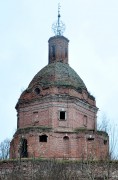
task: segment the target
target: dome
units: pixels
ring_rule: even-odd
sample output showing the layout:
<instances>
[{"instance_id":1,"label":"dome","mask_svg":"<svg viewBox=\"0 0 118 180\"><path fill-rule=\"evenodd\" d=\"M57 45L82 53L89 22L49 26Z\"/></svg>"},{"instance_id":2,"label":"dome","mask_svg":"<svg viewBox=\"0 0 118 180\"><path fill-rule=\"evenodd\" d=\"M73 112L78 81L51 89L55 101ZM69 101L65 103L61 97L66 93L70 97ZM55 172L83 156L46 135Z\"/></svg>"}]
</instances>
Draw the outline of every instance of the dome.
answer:
<instances>
[{"instance_id":1,"label":"dome","mask_svg":"<svg viewBox=\"0 0 118 180\"><path fill-rule=\"evenodd\" d=\"M28 88L32 88L32 87L40 85L43 89L44 88L52 86L62 87L61 86L69 87L73 88L77 90L84 89L86 89L86 87L84 83L77 73L71 68L68 64L60 62L55 62L46 66L35 75Z\"/></svg>"}]
</instances>

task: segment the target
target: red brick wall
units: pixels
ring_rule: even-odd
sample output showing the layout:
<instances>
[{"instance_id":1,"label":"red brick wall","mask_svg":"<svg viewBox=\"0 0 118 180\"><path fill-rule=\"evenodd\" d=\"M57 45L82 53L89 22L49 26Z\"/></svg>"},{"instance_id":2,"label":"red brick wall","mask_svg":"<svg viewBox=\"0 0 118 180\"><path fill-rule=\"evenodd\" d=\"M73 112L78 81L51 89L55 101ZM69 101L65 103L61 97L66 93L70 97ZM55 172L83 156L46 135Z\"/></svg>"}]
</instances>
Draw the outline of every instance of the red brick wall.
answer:
<instances>
[{"instance_id":1,"label":"red brick wall","mask_svg":"<svg viewBox=\"0 0 118 180\"><path fill-rule=\"evenodd\" d=\"M60 127L58 126L63 126L69 128L79 128L84 127L84 115L87 116L87 123L86 128L89 129L93 129L95 128L96 118L97 108L88 104L89 103L82 103L84 102L80 100L73 96L68 96L68 98L66 100L63 95L61 96L57 94L58 95L49 96L42 101L38 100L27 105L28 104L24 104L20 106L18 110L19 114L19 128L30 126L50 126L56 128ZM59 111L66 111L67 117L65 121L60 121L59 118ZM37 113L37 118L35 118L35 114ZM50 98L52 98L51 102L50 99Z\"/></svg>"},{"instance_id":2,"label":"red brick wall","mask_svg":"<svg viewBox=\"0 0 118 180\"><path fill-rule=\"evenodd\" d=\"M64 63L68 63L68 44L69 40L66 38L62 36L63 37L59 36L61 37L56 36L58 37L54 36L56 37L51 37L49 40L49 63L51 63L55 62L60 61Z\"/></svg>"},{"instance_id":3,"label":"red brick wall","mask_svg":"<svg viewBox=\"0 0 118 180\"><path fill-rule=\"evenodd\" d=\"M19 156L18 149L20 142L21 137L27 139L28 145L28 157L44 157L49 158L53 157L57 158L61 158L65 157L71 159L79 159L83 158L85 159L90 156L91 156L95 159L101 159L108 155L108 141L106 145L103 141L109 138L104 134L100 135L88 132L87 131L82 133L78 132L74 133L66 132L41 132L37 132L36 132L35 128L34 131L27 133L26 134L24 129L24 133L15 136L13 141L12 142L11 147L11 151L16 153L14 157L18 157ZM47 142L39 142L39 136L43 134L46 134L48 137ZM64 141L64 137L68 137L68 141ZM93 139L95 140L89 140L87 139L91 137L95 138ZM12 153L10 158L13 158Z\"/></svg>"},{"instance_id":4,"label":"red brick wall","mask_svg":"<svg viewBox=\"0 0 118 180\"><path fill-rule=\"evenodd\" d=\"M38 157L50 157L61 158L66 157L74 159L83 157L86 158L90 153L94 154L96 159L100 158L101 154L105 156L108 152L108 144L106 145L103 144L103 139L105 138L104 133L102 136L96 134L96 118L97 109L95 105L95 101L89 99L87 92L79 93L73 89L65 88L54 88L52 87L45 90L41 90L41 94L38 96L32 92L28 93L29 94L27 97L27 93L22 94L17 108L19 120L19 125L13 140L11 143L10 157L18 157L19 155L20 139L26 137L28 144L28 158L33 156ZM93 130L94 141L87 141L86 130ZM39 136L42 134L46 134L48 137L48 142L39 142ZM66 116L65 120L60 120L60 111L66 111ZM50 133L40 129L42 127L46 128L51 127L52 129ZM68 136L70 141L64 141L63 136ZM33 132L32 130L27 132L26 129L31 128L29 127L34 127ZM18 133L20 128L23 131L20 133ZM87 131L88 135L92 132L91 131ZM39 130L37 133L37 128L39 126ZM78 130L78 133L74 132ZM86 119L86 124L85 121L85 117ZM80 132L83 131L83 133Z\"/></svg>"},{"instance_id":5,"label":"red brick wall","mask_svg":"<svg viewBox=\"0 0 118 180\"><path fill-rule=\"evenodd\" d=\"M117 180L118 178L118 162L116 161L106 161L98 162L100 161L89 161L89 160L85 162L81 161L74 161L76 162L70 161L62 161L50 160L34 159L35 158L27 160L26 159L16 160L11 160L1 161L0 164L0 179L3 180L9 179L9 180L13 179L22 180L20 179L27 180L40 178L38 179L59 179L57 180L66 179L79 179L84 180L93 179L93 177L96 179L102 179Z\"/></svg>"}]
</instances>

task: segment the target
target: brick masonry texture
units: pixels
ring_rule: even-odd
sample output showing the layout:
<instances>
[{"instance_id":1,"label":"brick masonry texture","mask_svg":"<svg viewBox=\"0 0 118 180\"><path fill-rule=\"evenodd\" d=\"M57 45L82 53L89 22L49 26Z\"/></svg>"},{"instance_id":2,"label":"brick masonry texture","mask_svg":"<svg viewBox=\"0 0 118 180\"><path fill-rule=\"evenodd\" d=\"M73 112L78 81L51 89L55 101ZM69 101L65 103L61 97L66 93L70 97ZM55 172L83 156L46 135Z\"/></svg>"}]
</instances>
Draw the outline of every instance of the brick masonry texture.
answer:
<instances>
[{"instance_id":1,"label":"brick masonry texture","mask_svg":"<svg viewBox=\"0 0 118 180\"><path fill-rule=\"evenodd\" d=\"M106 179L113 180L118 180L118 162L112 161L104 160L104 162L98 161L90 162L92 161L85 161L87 162L81 161L68 161L64 160L60 161L56 161L55 159L48 160L38 159L31 159L25 160L27 159L22 160L18 159L17 160L5 161L1 161L0 164L0 179L3 180L17 180L37 180L41 179L46 180L61 180L61 179L65 180L69 179L82 180L86 180L90 179L95 180L102 180Z\"/></svg>"},{"instance_id":2,"label":"brick masonry texture","mask_svg":"<svg viewBox=\"0 0 118 180\"><path fill-rule=\"evenodd\" d=\"M10 151L10 158L17 158L21 156L26 157L36 157L51 158L64 159L62 158L71 159L86 159L91 156L96 160L100 159L104 159L108 156L109 150L109 138L107 133L97 131L97 113L98 109L96 106L95 98L89 93L83 81L79 76L68 64L68 39L62 36L56 36L49 39L49 64L41 70L36 74L26 90L22 93L20 97L16 106L17 114L17 130L11 142ZM23 156L23 151L25 152Z\"/></svg>"}]
</instances>

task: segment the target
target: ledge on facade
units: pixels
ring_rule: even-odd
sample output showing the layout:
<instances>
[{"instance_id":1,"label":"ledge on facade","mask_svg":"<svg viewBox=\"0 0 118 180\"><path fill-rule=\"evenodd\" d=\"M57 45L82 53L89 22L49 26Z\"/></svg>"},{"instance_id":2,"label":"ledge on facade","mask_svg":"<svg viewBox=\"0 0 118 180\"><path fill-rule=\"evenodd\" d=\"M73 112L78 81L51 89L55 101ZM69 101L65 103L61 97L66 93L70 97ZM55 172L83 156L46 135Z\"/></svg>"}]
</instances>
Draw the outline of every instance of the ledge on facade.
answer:
<instances>
[{"instance_id":1,"label":"ledge on facade","mask_svg":"<svg viewBox=\"0 0 118 180\"><path fill-rule=\"evenodd\" d=\"M92 129L88 129L85 127L82 127L74 129L74 132L78 133L81 132L88 133L89 132L100 135L108 136L108 133L104 131L96 131Z\"/></svg>"},{"instance_id":2,"label":"ledge on facade","mask_svg":"<svg viewBox=\"0 0 118 180\"><path fill-rule=\"evenodd\" d=\"M94 130L92 129L88 129L85 127L78 127L80 128L76 128L75 127L74 132L78 133L79 132L94 132Z\"/></svg>"},{"instance_id":3,"label":"ledge on facade","mask_svg":"<svg viewBox=\"0 0 118 180\"><path fill-rule=\"evenodd\" d=\"M96 131L92 129L88 129L85 127L82 127L73 129L63 128L59 128L55 129L55 131L53 132L58 133L80 133L85 132L83 133L88 133L88 132L93 134L95 131L96 133Z\"/></svg>"},{"instance_id":4,"label":"ledge on facade","mask_svg":"<svg viewBox=\"0 0 118 180\"><path fill-rule=\"evenodd\" d=\"M104 131L95 131L98 133L96 134L108 136L108 133Z\"/></svg>"},{"instance_id":5,"label":"ledge on facade","mask_svg":"<svg viewBox=\"0 0 118 180\"><path fill-rule=\"evenodd\" d=\"M52 40L55 39L53 40L60 38L58 39L63 39L67 41L68 42L69 42L68 38L64 37L66 36L60 35L55 35L57 36L53 36L49 38L48 42L50 42L50 40Z\"/></svg>"},{"instance_id":6,"label":"ledge on facade","mask_svg":"<svg viewBox=\"0 0 118 180\"><path fill-rule=\"evenodd\" d=\"M48 94L48 95L35 98L31 99L32 100L23 99L19 99L18 102L15 107L16 109L17 110L24 105L27 106L29 106L30 103L41 102L39 103L46 102L48 103L53 101L57 102L58 99L58 102L63 101L63 103L66 99L68 102L72 102L73 100L73 103L80 102L84 104L82 105L87 105L89 109L92 109L97 111L99 109L94 105L89 103L85 100L84 99L80 99L80 98L68 95L63 94L63 95L61 94L60 96L59 94L51 95Z\"/></svg>"},{"instance_id":7,"label":"ledge on facade","mask_svg":"<svg viewBox=\"0 0 118 180\"><path fill-rule=\"evenodd\" d=\"M95 97L89 93L89 96L88 96L91 100L95 101Z\"/></svg>"},{"instance_id":8,"label":"ledge on facade","mask_svg":"<svg viewBox=\"0 0 118 180\"><path fill-rule=\"evenodd\" d=\"M43 132L41 131L45 132L49 132L53 129L51 127L43 126L28 126L30 127L21 128L17 129L16 133L14 134L16 135L24 133L35 132Z\"/></svg>"}]
</instances>

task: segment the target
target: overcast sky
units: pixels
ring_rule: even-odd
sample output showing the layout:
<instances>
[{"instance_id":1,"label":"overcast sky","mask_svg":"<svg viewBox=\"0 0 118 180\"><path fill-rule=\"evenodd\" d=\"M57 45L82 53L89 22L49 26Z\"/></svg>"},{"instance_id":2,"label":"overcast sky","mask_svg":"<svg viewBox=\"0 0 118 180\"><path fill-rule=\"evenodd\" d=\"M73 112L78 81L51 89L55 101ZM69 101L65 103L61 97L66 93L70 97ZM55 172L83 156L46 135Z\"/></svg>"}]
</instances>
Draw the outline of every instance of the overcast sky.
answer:
<instances>
[{"instance_id":1,"label":"overcast sky","mask_svg":"<svg viewBox=\"0 0 118 180\"><path fill-rule=\"evenodd\" d=\"M117 131L118 117L118 63L118 0L45 0L0 0L0 74L0 142L6 138L11 138L15 131L17 122L15 106L21 93L28 85L36 73L44 67L48 62L48 39L54 34L51 28L52 24L57 18L57 8L59 1L61 4L61 15L62 20L66 25L66 29L64 36L70 40L69 47L69 64L80 76L83 80L91 94L95 96L97 105L99 109L99 116L104 113L111 122L111 124L115 124Z\"/></svg>"}]
</instances>

